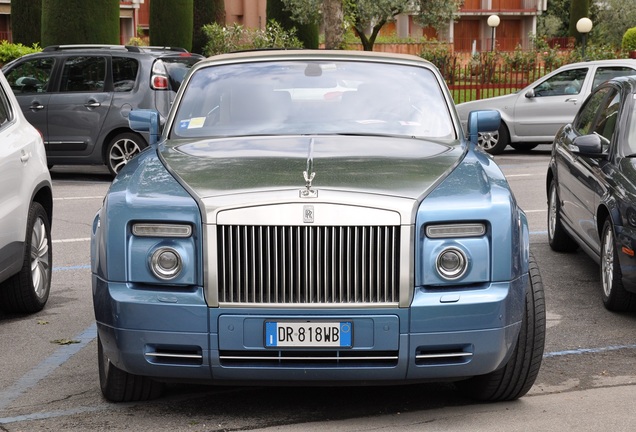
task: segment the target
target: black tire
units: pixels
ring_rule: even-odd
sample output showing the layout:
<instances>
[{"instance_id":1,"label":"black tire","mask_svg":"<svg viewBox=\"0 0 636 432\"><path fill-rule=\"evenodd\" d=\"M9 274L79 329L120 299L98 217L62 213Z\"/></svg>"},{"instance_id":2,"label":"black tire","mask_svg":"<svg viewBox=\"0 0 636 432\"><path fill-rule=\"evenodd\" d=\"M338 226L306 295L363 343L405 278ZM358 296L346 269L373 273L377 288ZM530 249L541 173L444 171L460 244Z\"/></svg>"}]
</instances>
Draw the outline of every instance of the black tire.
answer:
<instances>
[{"instance_id":1,"label":"black tire","mask_svg":"<svg viewBox=\"0 0 636 432\"><path fill-rule=\"evenodd\" d=\"M572 252L578 249L578 245L577 244L564 229L562 223L560 216L560 201L559 199L555 180L552 180L549 187L548 196L548 212L547 216L548 236L549 244L552 250L559 252Z\"/></svg>"},{"instance_id":2,"label":"black tire","mask_svg":"<svg viewBox=\"0 0 636 432\"><path fill-rule=\"evenodd\" d=\"M161 396L164 388L163 384L153 380L149 377L134 375L126 372L113 365L105 354L99 334L97 339L98 349L98 363L100 386L103 396L108 400L114 402L121 402L142 401L155 399Z\"/></svg>"},{"instance_id":3,"label":"black tire","mask_svg":"<svg viewBox=\"0 0 636 432\"><path fill-rule=\"evenodd\" d=\"M146 141L140 136L134 133L127 132L118 135L113 138L108 145L106 156L106 164L111 174L114 176L133 158L143 150L147 145Z\"/></svg>"},{"instance_id":4,"label":"black tire","mask_svg":"<svg viewBox=\"0 0 636 432\"><path fill-rule=\"evenodd\" d=\"M502 121L498 130L493 132L480 132L478 135L478 146L488 153L494 155L501 154L506 148L510 141L508 129L504 122Z\"/></svg>"},{"instance_id":5,"label":"black tire","mask_svg":"<svg viewBox=\"0 0 636 432\"><path fill-rule=\"evenodd\" d=\"M540 144L536 143L510 143L510 146L516 150L522 152L527 152L532 150L538 146Z\"/></svg>"},{"instance_id":6,"label":"black tire","mask_svg":"<svg viewBox=\"0 0 636 432\"><path fill-rule=\"evenodd\" d=\"M25 250L22 267L19 272L0 285L0 306L6 311L22 313L34 313L43 309L48 299L51 285L52 263L51 224L47 213L41 204L33 202L30 207L28 215L27 228L25 238Z\"/></svg>"},{"instance_id":7,"label":"black tire","mask_svg":"<svg viewBox=\"0 0 636 432\"><path fill-rule=\"evenodd\" d=\"M491 402L516 400L527 393L534 383L538 375L542 360L545 340L546 317L544 291L539 269L531 253L529 264L529 286L526 293L525 312L516 344L514 350L505 366L489 374L472 378L458 383L458 387L470 397L478 401Z\"/></svg>"},{"instance_id":8,"label":"black tire","mask_svg":"<svg viewBox=\"0 0 636 432\"><path fill-rule=\"evenodd\" d=\"M600 271L602 291L602 298L604 305L608 310L617 312L632 311L636 309L636 295L627 291L623 286L622 277L615 241L613 226L610 218L607 218L604 222L601 239L601 250Z\"/></svg>"}]
</instances>

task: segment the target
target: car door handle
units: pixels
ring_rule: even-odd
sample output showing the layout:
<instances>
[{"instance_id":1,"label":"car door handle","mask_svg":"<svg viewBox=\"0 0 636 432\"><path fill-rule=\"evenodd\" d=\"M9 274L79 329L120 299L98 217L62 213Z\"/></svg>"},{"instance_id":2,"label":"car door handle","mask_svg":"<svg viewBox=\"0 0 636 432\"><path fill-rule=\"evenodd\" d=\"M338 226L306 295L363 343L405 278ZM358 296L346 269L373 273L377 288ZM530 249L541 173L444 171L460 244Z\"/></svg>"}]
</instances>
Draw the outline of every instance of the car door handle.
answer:
<instances>
[{"instance_id":1,"label":"car door handle","mask_svg":"<svg viewBox=\"0 0 636 432\"><path fill-rule=\"evenodd\" d=\"M29 108L29 109L34 110L40 110L44 109L44 105L37 103L33 103Z\"/></svg>"},{"instance_id":2,"label":"car door handle","mask_svg":"<svg viewBox=\"0 0 636 432\"><path fill-rule=\"evenodd\" d=\"M576 104L576 103L578 99L576 98L569 98L564 101L566 102L571 102L575 104Z\"/></svg>"},{"instance_id":3,"label":"car door handle","mask_svg":"<svg viewBox=\"0 0 636 432\"><path fill-rule=\"evenodd\" d=\"M93 102L89 102L83 105L86 107L89 108L96 108L101 106L101 104L100 103L96 101L91 101Z\"/></svg>"}]
</instances>

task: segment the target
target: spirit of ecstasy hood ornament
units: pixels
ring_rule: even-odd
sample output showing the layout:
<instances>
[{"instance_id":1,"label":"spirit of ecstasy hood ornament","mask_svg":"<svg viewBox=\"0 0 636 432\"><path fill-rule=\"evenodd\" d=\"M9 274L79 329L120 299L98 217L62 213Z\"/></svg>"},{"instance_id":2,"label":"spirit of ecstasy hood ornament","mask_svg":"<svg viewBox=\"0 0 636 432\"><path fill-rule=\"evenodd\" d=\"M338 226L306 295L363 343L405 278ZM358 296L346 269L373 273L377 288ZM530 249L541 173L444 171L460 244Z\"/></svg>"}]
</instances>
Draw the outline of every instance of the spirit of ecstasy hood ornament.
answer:
<instances>
[{"instance_id":1,"label":"spirit of ecstasy hood ornament","mask_svg":"<svg viewBox=\"0 0 636 432\"><path fill-rule=\"evenodd\" d=\"M314 198L318 196L318 191L312 189L312 182L316 174L313 170L313 154L314 140L312 137L309 144L307 161L306 170L302 172L305 182L305 189L300 190L300 198Z\"/></svg>"}]
</instances>

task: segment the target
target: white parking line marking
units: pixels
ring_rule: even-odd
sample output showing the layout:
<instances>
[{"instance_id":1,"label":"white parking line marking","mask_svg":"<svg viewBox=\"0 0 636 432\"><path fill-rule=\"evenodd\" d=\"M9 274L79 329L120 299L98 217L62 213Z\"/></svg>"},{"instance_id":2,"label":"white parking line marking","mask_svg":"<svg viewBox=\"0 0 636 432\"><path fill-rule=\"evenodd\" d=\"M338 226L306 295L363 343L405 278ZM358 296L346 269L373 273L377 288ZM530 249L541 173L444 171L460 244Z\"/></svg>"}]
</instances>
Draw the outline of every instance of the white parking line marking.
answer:
<instances>
[{"instance_id":1,"label":"white parking line marking","mask_svg":"<svg viewBox=\"0 0 636 432\"><path fill-rule=\"evenodd\" d=\"M90 241L90 238L78 238L74 239L63 239L53 240L52 243L66 243L83 242Z\"/></svg>"},{"instance_id":2,"label":"white parking line marking","mask_svg":"<svg viewBox=\"0 0 636 432\"><path fill-rule=\"evenodd\" d=\"M59 197L52 199L55 201L75 200L83 200L98 199L102 199L104 198L103 194L102 196L95 196L75 197Z\"/></svg>"}]
</instances>

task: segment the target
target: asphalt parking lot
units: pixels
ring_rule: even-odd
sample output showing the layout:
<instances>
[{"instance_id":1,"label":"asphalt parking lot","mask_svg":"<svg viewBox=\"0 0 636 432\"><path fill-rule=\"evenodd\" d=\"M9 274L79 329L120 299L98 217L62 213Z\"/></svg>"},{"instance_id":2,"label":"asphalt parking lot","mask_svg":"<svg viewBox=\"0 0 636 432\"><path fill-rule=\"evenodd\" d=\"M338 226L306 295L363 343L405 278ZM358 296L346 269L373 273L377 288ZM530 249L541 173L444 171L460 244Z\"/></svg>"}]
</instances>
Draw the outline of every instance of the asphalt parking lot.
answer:
<instances>
[{"instance_id":1,"label":"asphalt parking lot","mask_svg":"<svg viewBox=\"0 0 636 432\"><path fill-rule=\"evenodd\" d=\"M83 430L181 430L204 431L239 430L407 430L563 430L567 429L592 430L610 427L615 430L633 430L636 425L636 415L631 412L627 402L635 390L636 314L617 314L606 311L601 303L598 266L583 253L557 254L547 244L545 174L549 158L549 146L540 146L531 152L520 153L510 149L495 158L504 171L530 224L532 250L539 264L546 292L548 327L543 365L536 383L527 396L516 402L496 404L473 404L456 393L452 384L432 384L386 387L311 388L217 387L174 385L161 400L132 404L111 404L103 399L99 389L94 321L91 296L89 239L92 220L109 185L110 178L105 168L55 167L52 171L55 199L53 230L54 272L51 296L45 310L35 315L0 315L0 431Z\"/></svg>"}]
</instances>

